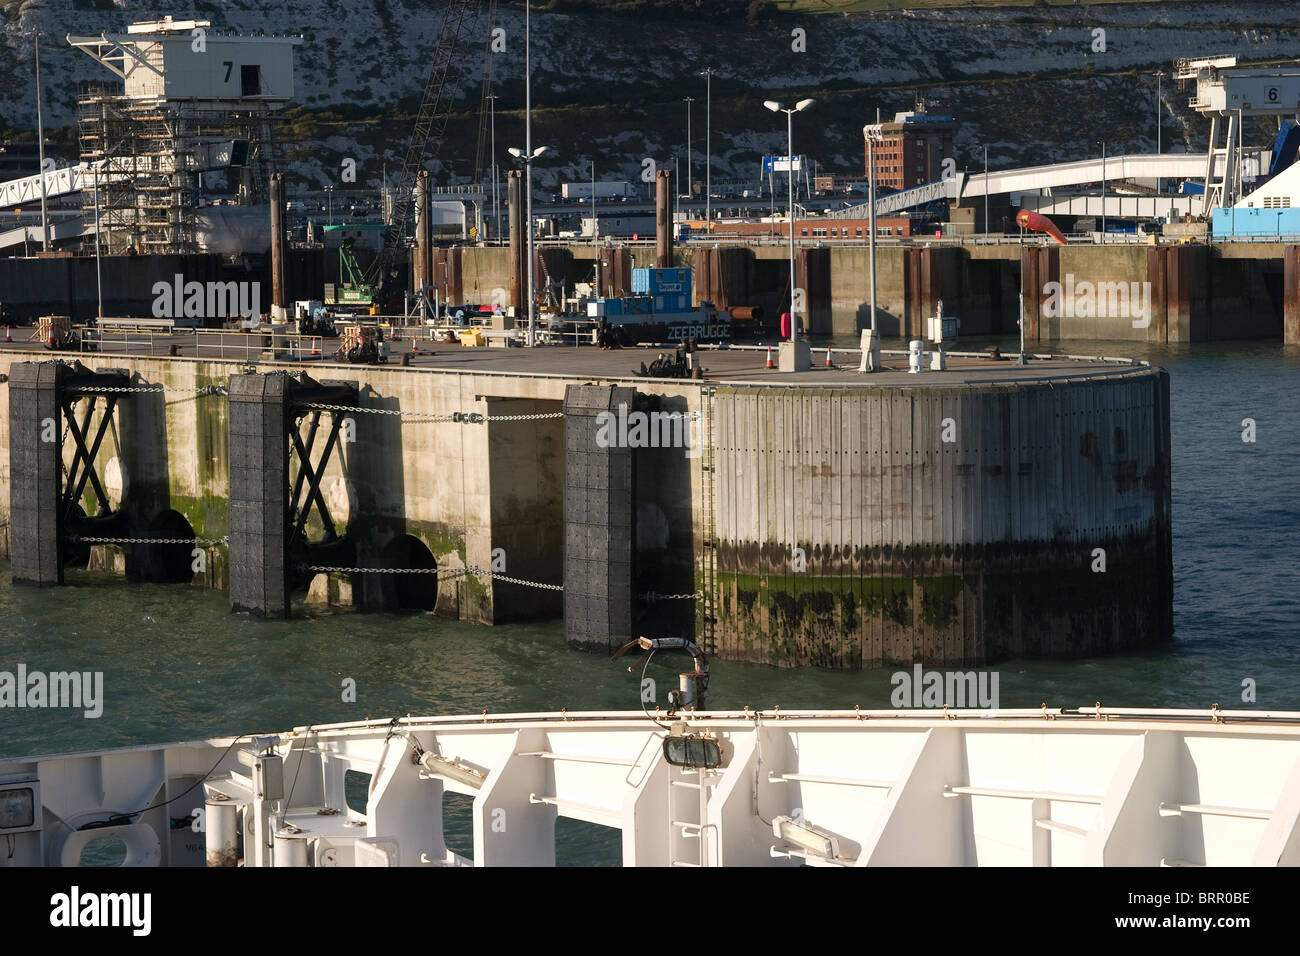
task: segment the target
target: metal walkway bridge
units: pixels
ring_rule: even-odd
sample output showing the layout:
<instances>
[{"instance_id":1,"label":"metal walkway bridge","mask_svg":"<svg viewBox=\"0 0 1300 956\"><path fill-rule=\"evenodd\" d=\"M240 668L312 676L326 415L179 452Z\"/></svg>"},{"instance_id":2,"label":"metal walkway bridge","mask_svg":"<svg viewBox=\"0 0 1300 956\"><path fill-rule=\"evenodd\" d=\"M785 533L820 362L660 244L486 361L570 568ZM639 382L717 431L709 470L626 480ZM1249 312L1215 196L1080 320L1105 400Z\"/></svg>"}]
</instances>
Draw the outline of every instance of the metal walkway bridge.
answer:
<instances>
[{"instance_id":1,"label":"metal walkway bridge","mask_svg":"<svg viewBox=\"0 0 1300 956\"><path fill-rule=\"evenodd\" d=\"M1126 154L1054 164L972 174L959 173L951 179L938 181L876 198L876 216L885 216L942 199L966 200L995 195L1037 191L1107 181L1202 178L1206 172L1208 154ZM827 214L827 219L859 219L867 217L867 202L855 204Z\"/></svg>"}]
</instances>

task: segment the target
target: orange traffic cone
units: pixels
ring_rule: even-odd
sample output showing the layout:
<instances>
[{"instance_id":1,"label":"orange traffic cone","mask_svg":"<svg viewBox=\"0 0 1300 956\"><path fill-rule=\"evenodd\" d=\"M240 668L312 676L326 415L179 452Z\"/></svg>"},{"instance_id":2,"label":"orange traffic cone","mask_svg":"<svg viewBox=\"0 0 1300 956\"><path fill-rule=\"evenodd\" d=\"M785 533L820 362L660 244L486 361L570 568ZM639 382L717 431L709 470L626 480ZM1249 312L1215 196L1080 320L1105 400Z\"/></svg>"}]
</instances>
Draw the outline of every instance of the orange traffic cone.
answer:
<instances>
[{"instance_id":1,"label":"orange traffic cone","mask_svg":"<svg viewBox=\"0 0 1300 956\"><path fill-rule=\"evenodd\" d=\"M6 333L5 342L11 342L13 341L10 327L6 326Z\"/></svg>"},{"instance_id":2,"label":"orange traffic cone","mask_svg":"<svg viewBox=\"0 0 1300 956\"><path fill-rule=\"evenodd\" d=\"M418 339L413 333L412 340L412 353L419 353L418 344Z\"/></svg>"},{"instance_id":3,"label":"orange traffic cone","mask_svg":"<svg viewBox=\"0 0 1300 956\"><path fill-rule=\"evenodd\" d=\"M769 369L775 368L775 366L772 357L772 353L770 345L767 349L766 358L766 362L765 367Z\"/></svg>"},{"instance_id":4,"label":"orange traffic cone","mask_svg":"<svg viewBox=\"0 0 1300 956\"><path fill-rule=\"evenodd\" d=\"M312 347L310 353L312 355L320 355L319 344L319 337L313 337L312 342Z\"/></svg>"},{"instance_id":5,"label":"orange traffic cone","mask_svg":"<svg viewBox=\"0 0 1300 956\"><path fill-rule=\"evenodd\" d=\"M828 347L826 351L825 367L830 368L834 368L831 355L831 349Z\"/></svg>"}]
</instances>

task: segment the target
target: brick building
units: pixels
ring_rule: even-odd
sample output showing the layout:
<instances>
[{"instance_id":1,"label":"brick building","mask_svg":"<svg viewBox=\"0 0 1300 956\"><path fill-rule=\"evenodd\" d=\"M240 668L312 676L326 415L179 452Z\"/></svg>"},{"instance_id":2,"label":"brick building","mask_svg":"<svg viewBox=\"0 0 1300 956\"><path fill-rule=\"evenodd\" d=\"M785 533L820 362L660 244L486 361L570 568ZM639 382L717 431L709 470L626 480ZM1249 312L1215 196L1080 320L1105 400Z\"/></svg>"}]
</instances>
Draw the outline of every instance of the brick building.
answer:
<instances>
[{"instance_id":1,"label":"brick building","mask_svg":"<svg viewBox=\"0 0 1300 956\"><path fill-rule=\"evenodd\" d=\"M881 190L903 190L943 179L943 159L953 157L953 140L956 124L954 117L928 114L921 110L897 113L893 122L881 124L882 140L874 146L877 188ZM870 172L866 164L864 143L864 171L869 178Z\"/></svg>"}]
</instances>

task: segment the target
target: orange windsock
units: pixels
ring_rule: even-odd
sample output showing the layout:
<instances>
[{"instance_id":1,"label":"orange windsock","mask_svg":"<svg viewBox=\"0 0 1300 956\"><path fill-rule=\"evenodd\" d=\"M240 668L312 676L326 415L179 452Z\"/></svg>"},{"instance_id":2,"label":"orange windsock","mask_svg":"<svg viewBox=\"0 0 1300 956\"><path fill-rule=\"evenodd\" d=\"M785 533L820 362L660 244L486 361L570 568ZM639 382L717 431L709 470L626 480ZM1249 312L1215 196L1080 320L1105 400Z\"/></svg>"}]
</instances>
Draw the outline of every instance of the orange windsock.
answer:
<instances>
[{"instance_id":1,"label":"orange windsock","mask_svg":"<svg viewBox=\"0 0 1300 956\"><path fill-rule=\"evenodd\" d=\"M1047 233L1063 245L1068 243L1066 238L1052 221L1045 216L1029 210L1021 210L1016 217L1017 224L1032 231Z\"/></svg>"}]
</instances>

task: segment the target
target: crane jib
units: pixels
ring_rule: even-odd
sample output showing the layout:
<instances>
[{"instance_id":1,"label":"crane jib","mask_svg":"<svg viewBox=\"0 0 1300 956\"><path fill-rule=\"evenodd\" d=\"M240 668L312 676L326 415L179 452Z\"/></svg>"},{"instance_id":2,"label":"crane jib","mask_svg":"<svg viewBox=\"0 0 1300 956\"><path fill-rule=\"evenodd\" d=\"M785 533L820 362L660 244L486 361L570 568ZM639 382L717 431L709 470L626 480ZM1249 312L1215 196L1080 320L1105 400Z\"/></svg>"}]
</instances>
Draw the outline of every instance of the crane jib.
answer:
<instances>
[{"instance_id":1,"label":"crane jib","mask_svg":"<svg viewBox=\"0 0 1300 956\"><path fill-rule=\"evenodd\" d=\"M382 283L390 272L400 249L412 208L415 178L428 160L437 156L457 91L473 59L462 55L463 42L482 15L486 0L448 0L434 49L430 58L430 70L398 183L392 194L391 229L385 245L367 271L367 281Z\"/></svg>"}]
</instances>

